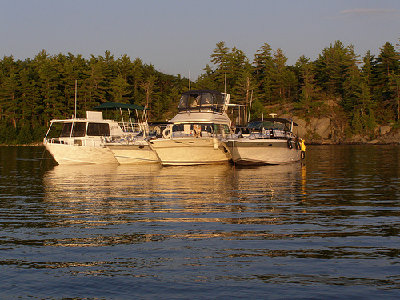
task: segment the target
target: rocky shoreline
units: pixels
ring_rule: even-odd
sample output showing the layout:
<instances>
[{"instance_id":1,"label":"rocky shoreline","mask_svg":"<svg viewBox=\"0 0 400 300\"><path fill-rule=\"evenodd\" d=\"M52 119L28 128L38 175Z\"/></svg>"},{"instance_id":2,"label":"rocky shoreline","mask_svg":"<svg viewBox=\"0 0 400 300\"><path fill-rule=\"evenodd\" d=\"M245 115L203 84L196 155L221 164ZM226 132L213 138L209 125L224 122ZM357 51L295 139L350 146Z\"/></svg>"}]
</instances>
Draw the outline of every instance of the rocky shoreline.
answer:
<instances>
[{"instance_id":1,"label":"rocky shoreline","mask_svg":"<svg viewBox=\"0 0 400 300\"><path fill-rule=\"evenodd\" d=\"M317 145L326 144L330 145L339 144L400 144L400 129L389 126L378 126L372 133L363 135L359 134L350 135L344 126L328 117L322 118L312 118L307 121L298 117L290 117L299 125L294 130L299 136L305 139L306 144L313 144Z\"/></svg>"}]
</instances>

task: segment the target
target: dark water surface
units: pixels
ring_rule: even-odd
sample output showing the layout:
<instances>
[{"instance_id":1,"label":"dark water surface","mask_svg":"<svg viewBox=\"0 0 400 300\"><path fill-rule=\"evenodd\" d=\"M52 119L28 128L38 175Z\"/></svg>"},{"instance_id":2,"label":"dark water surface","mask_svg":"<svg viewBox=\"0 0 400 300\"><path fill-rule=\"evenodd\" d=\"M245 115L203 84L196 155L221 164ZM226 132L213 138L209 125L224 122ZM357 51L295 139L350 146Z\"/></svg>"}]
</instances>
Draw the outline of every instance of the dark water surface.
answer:
<instances>
[{"instance_id":1,"label":"dark water surface","mask_svg":"<svg viewBox=\"0 0 400 300\"><path fill-rule=\"evenodd\" d=\"M232 298L261 299L395 299L400 297L400 146L370 146L309 146L305 164L251 168L239 168L229 165L186 167L132 166L55 166L42 147L0 147L0 299L26 298L41 299L81 298L90 299L177 299L227 299Z\"/></svg>"}]
</instances>

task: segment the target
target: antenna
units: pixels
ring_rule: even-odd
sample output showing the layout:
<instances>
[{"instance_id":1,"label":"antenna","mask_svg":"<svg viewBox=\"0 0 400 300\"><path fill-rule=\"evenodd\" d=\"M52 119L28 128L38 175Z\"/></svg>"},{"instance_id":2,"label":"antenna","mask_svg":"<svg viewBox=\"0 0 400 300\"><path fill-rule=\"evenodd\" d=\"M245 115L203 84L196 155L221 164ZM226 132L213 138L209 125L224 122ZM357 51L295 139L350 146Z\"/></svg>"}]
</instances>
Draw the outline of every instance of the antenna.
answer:
<instances>
[{"instance_id":1,"label":"antenna","mask_svg":"<svg viewBox=\"0 0 400 300\"><path fill-rule=\"evenodd\" d=\"M191 81L190 77L191 73L190 75L190 69L189 72L189 91L190 89L190 85Z\"/></svg>"},{"instance_id":2,"label":"antenna","mask_svg":"<svg viewBox=\"0 0 400 300\"><path fill-rule=\"evenodd\" d=\"M74 118L76 119L77 103L77 80L75 80L75 97L74 112Z\"/></svg>"}]
</instances>

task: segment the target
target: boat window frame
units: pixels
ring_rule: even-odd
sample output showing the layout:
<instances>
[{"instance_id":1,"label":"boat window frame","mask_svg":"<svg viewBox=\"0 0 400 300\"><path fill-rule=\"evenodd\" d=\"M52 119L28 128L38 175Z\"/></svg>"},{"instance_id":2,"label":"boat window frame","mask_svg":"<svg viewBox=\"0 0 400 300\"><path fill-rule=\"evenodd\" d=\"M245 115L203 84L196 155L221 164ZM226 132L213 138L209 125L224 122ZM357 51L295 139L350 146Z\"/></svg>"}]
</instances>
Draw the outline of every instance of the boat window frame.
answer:
<instances>
[{"instance_id":1,"label":"boat window frame","mask_svg":"<svg viewBox=\"0 0 400 300\"><path fill-rule=\"evenodd\" d=\"M72 133L72 127L74 122L70 121L72 122L64 122L62 123L62 127L59 136L60 138L64 138L71 137Z\"/></svg>"},{"instance_id":2,"label":"boat window frame","mask_svg":"<svg viewBox=\"0 0 400 300\"><path fill-rule=\"evenodd\" d=\"M95 122L88 122L87 125L86 132L87 136L110 136L111 134L110 125L109 123Z\"/></svg>"},{"instance_id":3,"label":"boat window frame","mask_svg":"<svg viewBox=\"0 0 400 300\"><path fill-rule=\"evenodd\" d=\"M72 128L70 137L85 137L86 135L86 129L87 123L85 122L78 121L76 122L77 121L73 122L73 126ZM78 127L82 126L82 128L80 128ZM76 128L78 128L79 129L77 131Z\"/></svg>"}]
</instances>

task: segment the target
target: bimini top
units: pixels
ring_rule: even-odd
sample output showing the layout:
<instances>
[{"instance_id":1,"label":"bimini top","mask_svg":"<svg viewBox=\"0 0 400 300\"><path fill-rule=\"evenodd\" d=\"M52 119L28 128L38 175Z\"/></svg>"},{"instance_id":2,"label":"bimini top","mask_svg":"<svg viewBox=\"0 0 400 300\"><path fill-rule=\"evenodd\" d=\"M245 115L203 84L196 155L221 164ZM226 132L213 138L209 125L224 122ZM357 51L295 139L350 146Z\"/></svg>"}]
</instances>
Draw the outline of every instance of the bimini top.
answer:
<instances>
[{"instance_id":1,"label":"bimini top","mask_svg":"<svg viewBox=\"0 0 400 300\"><path fill-rule=\"evenodd\" d=\"M229 101L229 97L223 93L213 90L189 90L191 91L183 92L178 107L179 111L202 111L206 110L217 111L222 112L224 107Z\"/></svg>"},{"instance_id":2,"label":"bimini top","mask_svg":"<svg viewBox=\"0 0 400 300\"><path fill-rule=\"evenodd\" d=\"M94 108L94 109L98 110L113 109L140 110L144 110L145 108L141 106L134 104L130 104L111 102L105 102L107 103L102 103L102 104Z\"/></svg>"}]
</instances>

